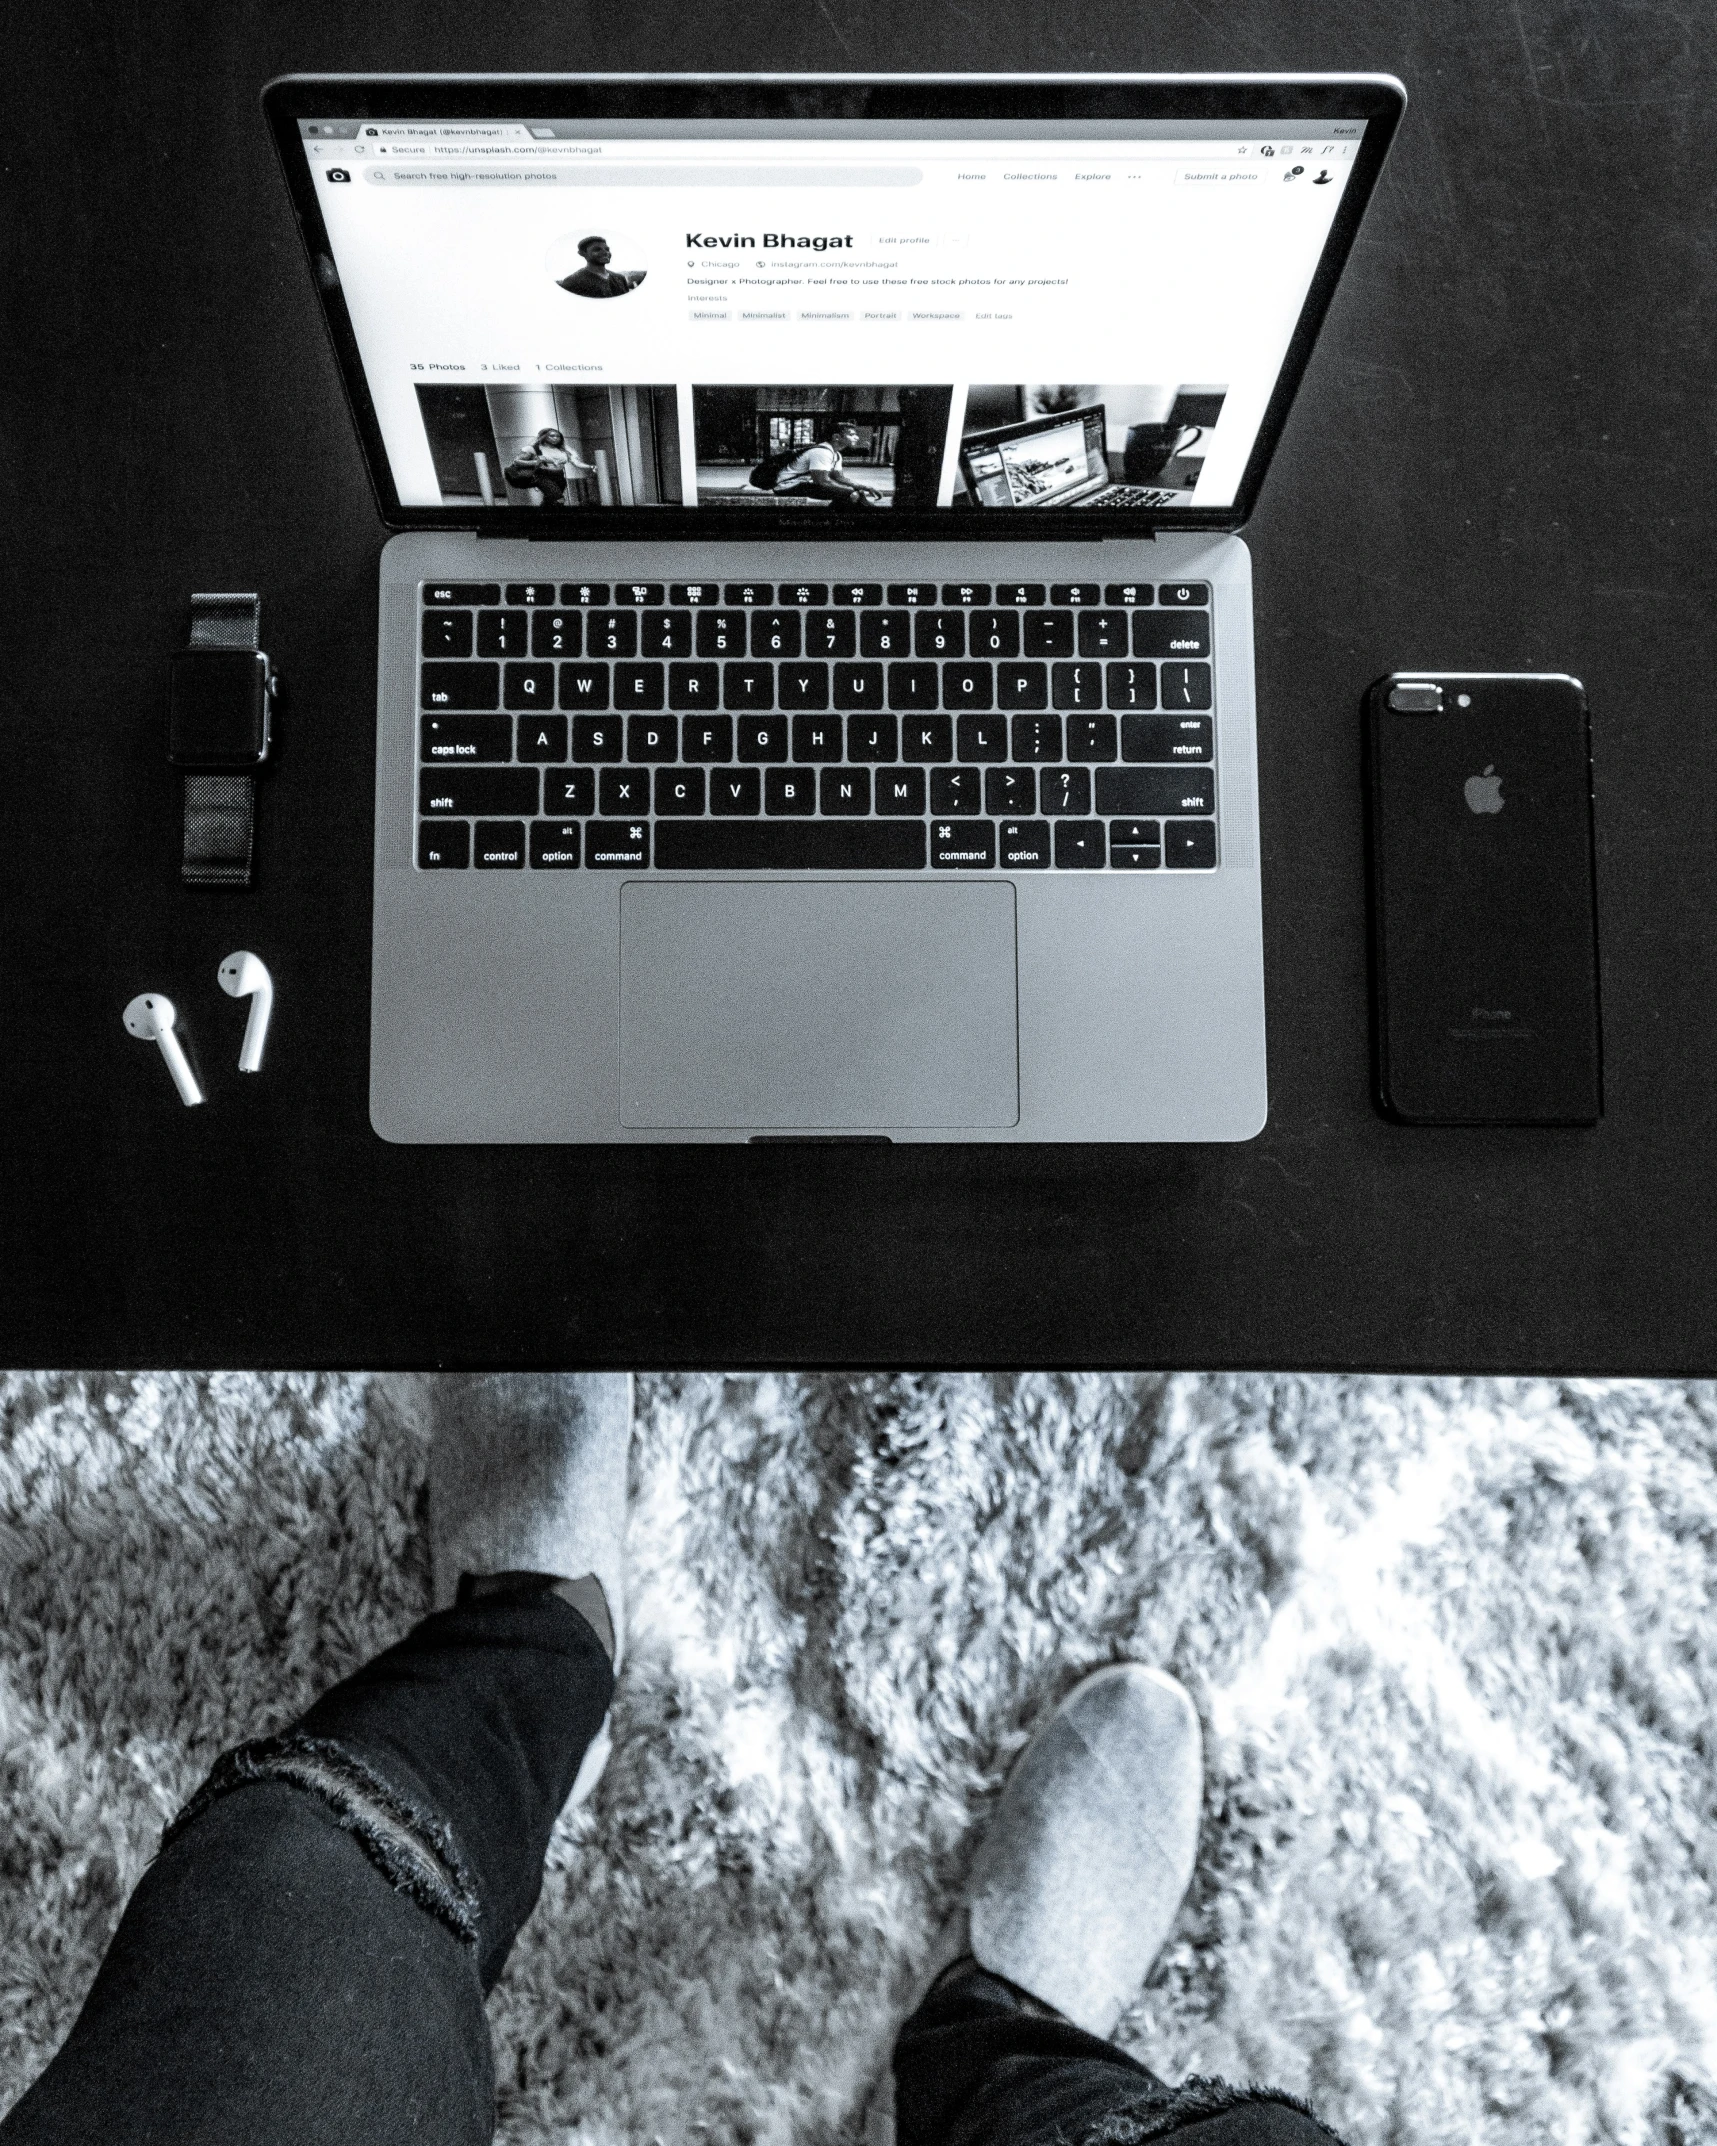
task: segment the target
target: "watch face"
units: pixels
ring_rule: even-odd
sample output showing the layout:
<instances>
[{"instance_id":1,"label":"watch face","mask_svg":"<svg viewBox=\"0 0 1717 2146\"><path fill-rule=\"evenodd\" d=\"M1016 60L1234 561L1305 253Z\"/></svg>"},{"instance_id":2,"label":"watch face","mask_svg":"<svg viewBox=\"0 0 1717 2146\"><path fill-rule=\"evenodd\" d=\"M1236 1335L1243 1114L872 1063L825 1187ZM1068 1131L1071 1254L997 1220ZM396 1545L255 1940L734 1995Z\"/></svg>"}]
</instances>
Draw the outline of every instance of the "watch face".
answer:
<instances>
[{"instance_id":1,"label":"watch face","mask_svg":"<svg viewBox=\"0 0 1717 2146\"><path fill-rule=\"evenodd\" d=\"M266 691L267 657L244 650L183 651L173 657L170 702L169 759L177 765L243 767L259 765L267 751Z\"/></svg>"}]
</instances>

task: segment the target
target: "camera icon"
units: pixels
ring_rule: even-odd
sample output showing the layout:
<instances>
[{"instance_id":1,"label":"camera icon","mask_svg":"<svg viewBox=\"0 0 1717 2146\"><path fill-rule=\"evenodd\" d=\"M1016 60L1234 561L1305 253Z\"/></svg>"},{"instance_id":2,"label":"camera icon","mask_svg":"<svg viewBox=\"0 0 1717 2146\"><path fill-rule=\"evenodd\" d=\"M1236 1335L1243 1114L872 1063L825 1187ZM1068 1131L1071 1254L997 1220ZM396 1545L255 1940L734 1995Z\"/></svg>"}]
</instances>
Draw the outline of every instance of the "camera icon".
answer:
<instances>
[{"instance_id":1,"label":"camera icon","mask_svg":"<svg viewBox=\"0 0 1717 2146\"><path fill-rule=\"evenodd\" d=\"M332 184L350 183L350 173L348 169L336 166L328 169L326 175L328 182Z\"/></svg>"}]
</instances>

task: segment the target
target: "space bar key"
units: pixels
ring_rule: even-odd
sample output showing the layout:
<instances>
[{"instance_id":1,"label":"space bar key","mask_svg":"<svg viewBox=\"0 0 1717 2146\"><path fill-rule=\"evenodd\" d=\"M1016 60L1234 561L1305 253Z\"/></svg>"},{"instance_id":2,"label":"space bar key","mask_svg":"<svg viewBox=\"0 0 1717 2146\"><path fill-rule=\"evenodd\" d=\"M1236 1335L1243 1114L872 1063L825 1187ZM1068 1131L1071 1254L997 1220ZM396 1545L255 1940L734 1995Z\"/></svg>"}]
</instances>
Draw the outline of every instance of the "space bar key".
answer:
<instances>
[{"instance_id":1,"label":"space bar key","mask_svg":"<svg viewBox=\"0 0 1717 2146\"><path fill-rule=\"evenodd\" d=\"M784 822L659 821L655 825L655 864L658 869L709 871L825 870L923 870L926 865L926 829L921 821L828 820Z\"/></svg>"}]
</instances>

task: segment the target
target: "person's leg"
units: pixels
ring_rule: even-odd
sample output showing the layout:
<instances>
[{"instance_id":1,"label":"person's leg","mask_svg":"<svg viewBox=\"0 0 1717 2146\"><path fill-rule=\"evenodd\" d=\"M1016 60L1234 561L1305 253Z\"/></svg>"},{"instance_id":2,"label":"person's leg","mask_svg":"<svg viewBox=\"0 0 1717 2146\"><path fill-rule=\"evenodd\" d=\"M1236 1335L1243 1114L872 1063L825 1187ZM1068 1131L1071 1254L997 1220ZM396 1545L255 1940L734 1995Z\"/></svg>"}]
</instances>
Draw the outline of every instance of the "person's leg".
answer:
<instances>
[{"instance_id":1,"label":"person's leg","mask_svg":"<svg viewBox=\"0 0 1717 2146\"><path fill-rule=\"evenodd\" d=\"M843 511L860 511L877 507L882 503L870 493L814 479L798 488L801 492Z\"/></svg>"},{"instance_id":2,"label":"person's leg","mask_svg":"<svg viewBox=\"0 0 1717 2146\"><path fill-rule=\"evenodd\" d=\"M1202 1769L1196 1716L1183 1689L1161 1673L1126 1664L1085 1679L1038 1731L1016 1767L976 1861L970 1888L969 1951L945 1970L899 2034L893 2057L896 2146L1136 2146L1172 2135L1186 2146L1327 2146L1333 2135L1295 2096L1201 2077L1170 2087L1105 2038L1144 1979L1180 1908L1196 1852Z\"/></svg>"},{"instance_id":3,"label":"person's leg","mask_svg":"<svg viewBox=\"0 0 1717 2146\"><path fill-rule=\"evenodd\" d=\"M900 2031L894 2054L897 2146L933 2146L994 2135L1022 2141L1064 2135L1070 2146L1115 2104L1118 2092L1162 2091L1160 2083L1112 2044L1092 2036L969 1960L940 1980Z\"/></svg>"},{"instance_id":4,"label":"person's leg","mask_svg":"<svg viewBox=\"0 0 1717 2146\"><path fill-rule=\"evenodd\" d=\"M902 2029L894 2052L896 2146L1133 2146L1173 2136L1180 2146L1329 2146L1335 2136L1297 2098L1255 2086L1238 2087L1219 2079L1191 2078L1172 2088L1113 2044L1086 2033L1002 1980L978 1970L936 1988Z\"/></svg>"},{"instance_id":5,"label":"person's leg","mask_svg":"<svg viewBox=\"0 0 1717 2146\"><path fill-rule=\"evenodd\" d=\"M2 2146L232 2146L478 2146L493 2133L492 2061L483 2002L537 1896L548 1835L604 1722L613 1686L610 1648L623 1625L618 1570L630 1397L621 1379L460 1381L440 1394L431 1470L437 1593L455 1596L386 1653L325 1695L285 1734L229 1752L172 1827L132 1899L68 2042L0 2128Z\"/></svg>"}]
</instances>

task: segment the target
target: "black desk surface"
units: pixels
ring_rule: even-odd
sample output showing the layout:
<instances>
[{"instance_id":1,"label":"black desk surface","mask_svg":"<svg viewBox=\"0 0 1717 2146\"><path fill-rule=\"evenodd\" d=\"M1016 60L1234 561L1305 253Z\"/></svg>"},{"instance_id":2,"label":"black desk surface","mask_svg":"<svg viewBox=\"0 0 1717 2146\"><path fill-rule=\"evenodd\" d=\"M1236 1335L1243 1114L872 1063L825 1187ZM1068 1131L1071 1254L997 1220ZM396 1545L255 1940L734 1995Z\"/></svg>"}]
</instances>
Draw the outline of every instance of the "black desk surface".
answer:
<instances>
[{"instance_id":1,"label":"black desk surface","mask_svg":"<svg viewBox=\"0 0 1717 2146\"><path fill-rule=\"evenodd\" d=\"M49 1364L1142 1365L1673 1372L1717 1369L1717 992L1713 988L1711 417L1714 45L1684 9L1556 0L1491 10L1451 0L1070 1L1000 16L966 5L422 5L127 8L70 0L11 62L7 553L3 695L5 1076L0 1358ZM256 94L286 70L620 68L624 67L1389 69L1413 101L1254 520L1271 1116L1243 1147L405 1149L370 1133L366 1091L377 520ZM1358 696L1371 677L1400 666L1569 669L1587 681L1594 718L1608 1117L1591 1133L1402 1131L1369 1103ZM255 588L292 698L263 800L255 889L199 896L176 886L177 794L161 755L164 666L192 587ZM228 1069L243 1015L212 992L217 960L242 945L270 960L280 995L267 1074L188 1112L118 1013L145 986L196 1009L205 1062Z\"/></svg>"}]
</instances>

